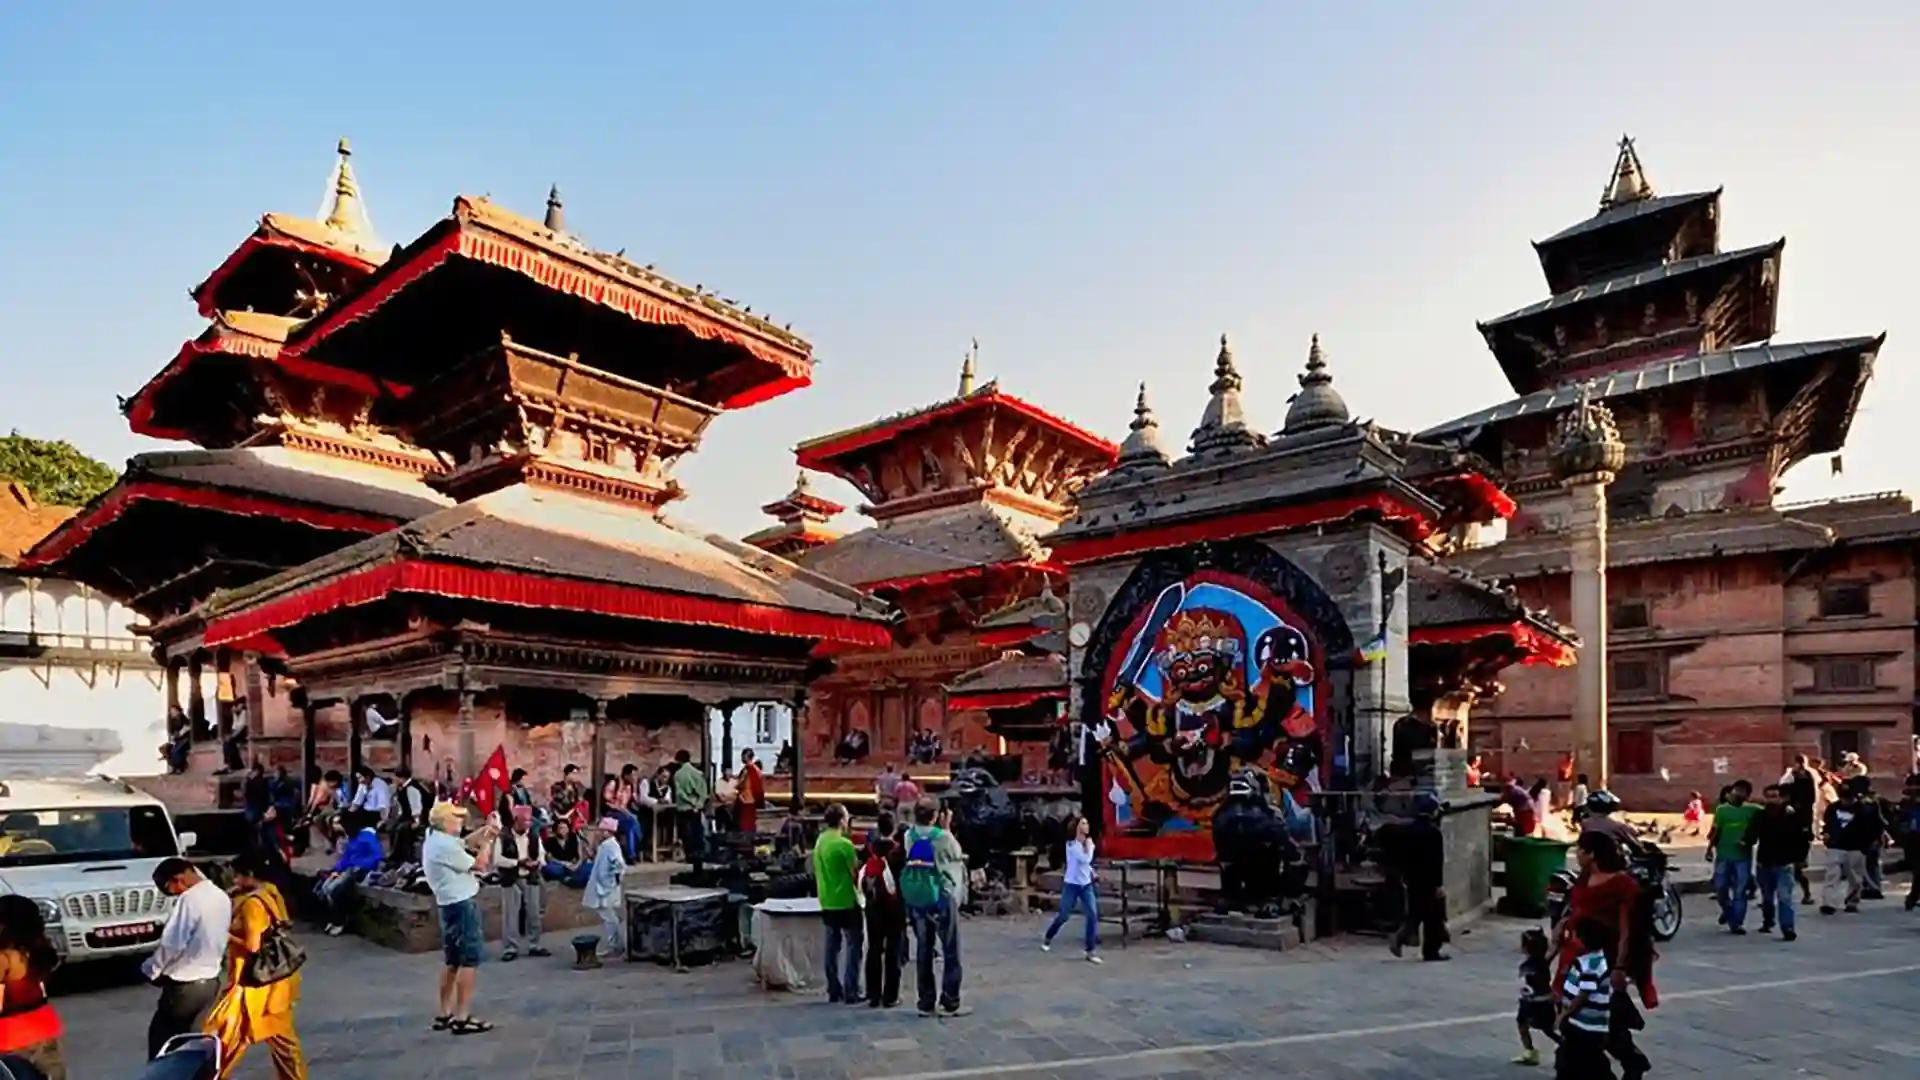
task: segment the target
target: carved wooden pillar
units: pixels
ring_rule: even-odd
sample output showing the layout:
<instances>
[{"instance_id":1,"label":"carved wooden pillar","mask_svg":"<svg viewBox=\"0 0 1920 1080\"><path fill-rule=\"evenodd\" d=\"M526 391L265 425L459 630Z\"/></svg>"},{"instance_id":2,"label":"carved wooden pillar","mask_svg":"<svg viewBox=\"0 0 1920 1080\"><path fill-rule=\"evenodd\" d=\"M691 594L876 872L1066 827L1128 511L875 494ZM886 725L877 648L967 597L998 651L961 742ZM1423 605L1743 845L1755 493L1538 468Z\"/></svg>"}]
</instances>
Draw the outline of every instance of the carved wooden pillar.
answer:
<instances>
[{"instance_id":1,"label":"carved wooden pillar","mask_svg":"<svg viewBox=\"0 0 1920 1080\"><path fill-rule=\"evenodd\" d=\"M191 726L191 739L196 742L204 739L205 707L203 688L203 668L200 656L197 652L188 661L189 686L186 706Z\"/></svg>"},{"instance_id":2,"label":"carved wooden pillar","mask_svg":"<svg viewBox=\"0 0 1920 1080\"><path fill-rule=\"evenodd\" d=\"M700 743L700 767L710 786L717 778L717 772L713 766L713 753L710 711L714 706L701 702Z\"/></svg>"},{"instance_id":3,"label":"carved wooden pillar","mask_svg":"<svg viewBox=\"0 0 1920 1080\"><path fill-rule=\"evenodd\" d=\"M166 665L165 673L166 728L169 739L173 734L173 716L180 707L179 684L180 666L179 662L169 658Z\"/></svg>"},{"instance_id":4,"label":"carved wooden pillar","mask_svg":"<svg viewBox=\"0 0 1920 1080\"><path fill-rule=\"evenodd\" d=\"M363 700L356 696L349 700L349 769L356 772L363 765L362 746L362 736L365 725Z\"/></svg>"},{"instance_id":5,"label":"carved wooden pillar","mask_svg":"<svg viewBox=\"0 0 1920 1080\"><path fill-rule=\"evenodd\" d=\"M734 761L735 754L733 728L733 713L740 706L738 702L730 700L720 703L722 733L720 759L722 772L730 768Z\"/></svg>"},{"instance_id":6,"label":"carved wooden pillar","mask_svg":"<svg viewBox=\"0 0 1920 1080\"><path fill-rule=\"evenodd\" d=\"M605 814L604 793L604 779L606 771L606 750L603 729L607 719L608 699L596 698L593 705L592 736L589 771L590 804L593 808L596 822Z\"/></svg>"},{"instance_id":7,"label":"carved wooden pillar","mask_svg":"<svg viewBox=\"0 0 1920 1080\"><path fill-rule=\"evenodd\" d=\"M396 697L394 706L398 712L397 722L398 767L407 770L410 776L412 768L412 736L410 716L404 697Z\"/></svg>"},{"instance_id":8,"label":"carved wooden pillar","mask_svg":"<svg viewBox=\"0 0 1920 1080\"><path fill-rule=\"evenodd\" d=\"M790 809L793 814L800 814L804 808L805 791L804 740L799 737L807 705L808 695L806 689L801 689L792 702L792 724L794 736L790 741L793 749L791 778Z\"/></svg>"},{"instance_id":9,"label":"carved wooden pillar","mask_svg":"<svg viewBox=\"0 0 1920 1080\"><path fill-rule=\"evenodd\" d=\"M311 698L304 698L300 704L301 716L301 775L304 783L312 783L317 767L317 738L316 717L317 707Z\"/></svg>"},{"instance_id":10,"label":"carved wooden pillar","mask_svg":"<svg viewBox=\"0 0 1920 1080\"><path fill-rule=\"evenodd\" d=\"M470 780L476 778L479 764L476 751L475 712L475 692L463 686L458 693L458 710L456 722L456 764L460 778Z\"/></svg>"},{"instance_id":11,"label":"carved wooden pillar","mask_svg":"<svg viewBox=\"0 0 1920 1080\"><path fill-rule=\"evenodd\" d=\"M216 732L222 743L233 735L234 702L237 696L237 684L231 670L233 654L225 648L215 649L216 691Z\"/></svg>"}]
</instances>

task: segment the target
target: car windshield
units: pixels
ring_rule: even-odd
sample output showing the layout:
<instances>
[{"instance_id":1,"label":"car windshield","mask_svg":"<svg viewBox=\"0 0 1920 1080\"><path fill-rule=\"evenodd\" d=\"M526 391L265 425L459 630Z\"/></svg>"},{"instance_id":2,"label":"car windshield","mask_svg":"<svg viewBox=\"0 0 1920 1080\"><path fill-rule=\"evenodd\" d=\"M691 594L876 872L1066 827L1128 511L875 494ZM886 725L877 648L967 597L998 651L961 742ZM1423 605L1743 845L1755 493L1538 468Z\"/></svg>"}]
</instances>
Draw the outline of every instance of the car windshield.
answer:
<instances>
[{"instance_id":1,"label":"car windshield","mask_svg":"<svg viewBox=\"0 0 1920 1080\"><path fill-rule=\"evenodd\" d=\"M163 808L156 806L8 810L0 816L0 867L35 866L168 857L179 854L173 831Z\"/></svg>"}]
</instances>

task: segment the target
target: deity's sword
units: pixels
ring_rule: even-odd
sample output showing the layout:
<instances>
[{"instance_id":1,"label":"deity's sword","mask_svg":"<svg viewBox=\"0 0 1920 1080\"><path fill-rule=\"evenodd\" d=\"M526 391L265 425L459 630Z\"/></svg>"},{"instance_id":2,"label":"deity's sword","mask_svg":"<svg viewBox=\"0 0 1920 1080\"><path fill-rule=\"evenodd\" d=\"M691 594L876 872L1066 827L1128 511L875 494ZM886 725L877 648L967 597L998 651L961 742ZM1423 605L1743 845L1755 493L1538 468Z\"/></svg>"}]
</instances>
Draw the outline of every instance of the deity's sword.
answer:
<instances>
[{"instance_id":1,"label":"deity's sword","mask_svg":"<svg viewBox=\"0 0 1920 1080\"><path fill-rule=\"evenodd\" d=\"M1140 628L1110 692L1106 711L1111 714L1124 703L1128 688L1133 686L1154 654L1153 646L1160 630L1184 602L1186 595L1185 582L1175 582L1162 591ZM1101 748L1102 752L1125 776L1137 797L1144 798L1144 786L1129 760L1119 751L1115 742L1109 737Z\"/></svg>"}]
</instances>

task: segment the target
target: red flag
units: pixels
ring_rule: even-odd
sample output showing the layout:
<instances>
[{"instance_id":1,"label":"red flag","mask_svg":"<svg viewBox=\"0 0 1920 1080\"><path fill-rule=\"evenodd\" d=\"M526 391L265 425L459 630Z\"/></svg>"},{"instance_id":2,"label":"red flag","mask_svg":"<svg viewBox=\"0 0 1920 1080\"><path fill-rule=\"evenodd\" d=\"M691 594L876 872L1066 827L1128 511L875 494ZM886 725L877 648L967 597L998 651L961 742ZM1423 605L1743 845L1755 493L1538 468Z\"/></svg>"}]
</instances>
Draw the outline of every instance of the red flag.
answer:
<instances>
[{"instance_id":1,"label":"red flag","mask_svg":"<svg viewBox=\"0 0 1920 1080\"><path fill-rule=\"evenodd\" d=\"M496 748L481 767L480 773L473 781L473 792L475 804L483 815L490 818L494 813L496 795L508 787L508 769L503 745Z\"/></svg>"}]
</instances>

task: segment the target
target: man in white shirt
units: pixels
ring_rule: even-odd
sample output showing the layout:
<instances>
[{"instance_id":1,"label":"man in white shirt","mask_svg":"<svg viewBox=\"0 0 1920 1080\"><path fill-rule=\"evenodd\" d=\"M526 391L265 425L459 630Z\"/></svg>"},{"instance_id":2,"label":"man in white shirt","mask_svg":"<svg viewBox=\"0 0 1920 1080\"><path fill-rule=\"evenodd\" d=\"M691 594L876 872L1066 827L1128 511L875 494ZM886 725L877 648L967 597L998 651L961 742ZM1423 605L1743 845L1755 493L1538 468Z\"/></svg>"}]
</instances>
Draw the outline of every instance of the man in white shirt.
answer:
<instances>
[{"instance_id":1,"label":"man in white shirt","mask_svg":"<svg viewBox=\"0 0 1920 1080\"><path fill-rule=\"evenodd\" d=\"M439 984L439 1010L433 1029L450 1031L457 1035L476 1034L492 1030L492 1025L471 1015L471 1003L485 936L477 903L479 878L492 865L497 826L492 820L463 841L461 834L466 810L453 803L436 803L429 813L430 832L422 846L422 865L427 884L439 908L444 965Z\"/></svg>"},{"instance_id":2,"label":"man in white shirt","mask_svg":"<svg viewBox=\"0 0 1920 1080\"><path fill-rule=\"evenodd\" d=\"M199 1029L199 1017L217 998L232 915L232 903L228 895L183 858L166 858L152 874L156 887L175 899L156 951L143 965L143 975L161 991L148 1031L149 1060L157 1057L166 1040Z\"/></svg>"},{"instance_id":3,"label":"man in white shirt","mask_svg":"<svg viewBox=\"0 0 1920 1080\"><path fill-rule=\"evenodd\" d=\"M392 792L387 782L376 775L371 767L363 764L354 770L356 782L352 799L348 807L349 811L371 814L378 820L384 820L392 806Z\"/></svg>"}]
</instances>

